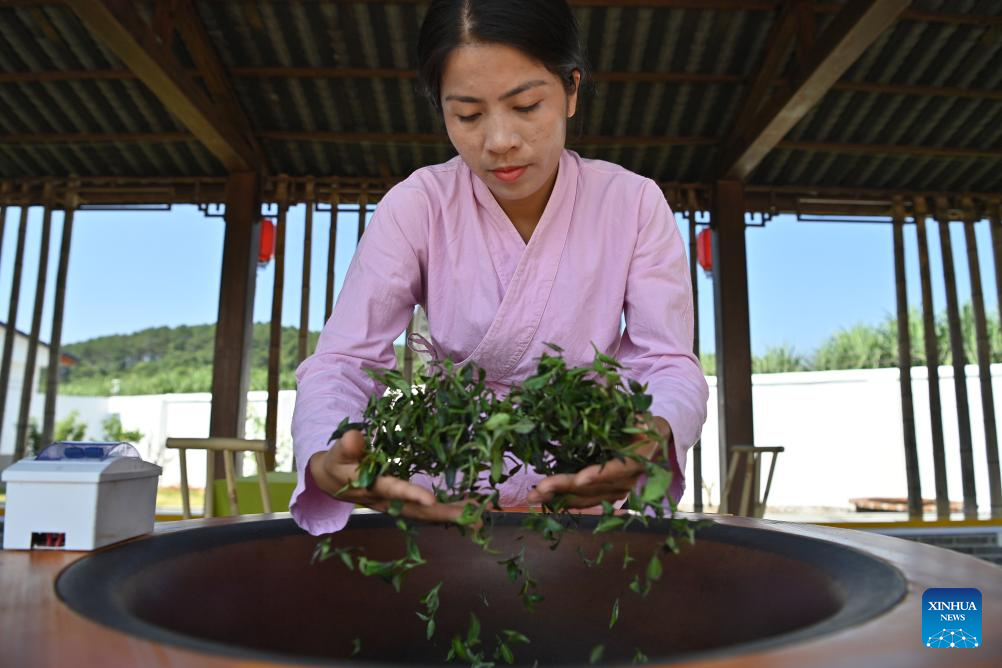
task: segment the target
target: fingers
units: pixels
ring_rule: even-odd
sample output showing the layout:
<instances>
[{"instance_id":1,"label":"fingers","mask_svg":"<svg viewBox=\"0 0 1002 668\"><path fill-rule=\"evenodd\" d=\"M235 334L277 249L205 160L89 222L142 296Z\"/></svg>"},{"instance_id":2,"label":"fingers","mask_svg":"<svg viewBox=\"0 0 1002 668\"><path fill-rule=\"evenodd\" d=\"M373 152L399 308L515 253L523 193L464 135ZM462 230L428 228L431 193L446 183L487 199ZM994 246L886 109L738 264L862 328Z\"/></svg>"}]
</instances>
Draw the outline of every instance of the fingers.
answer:
<instances>
[{"instance_id":1,"label":"fingers","mask_svg":"<svg viewBox=\"0 0 1002 668\"><path fill-rule=\"evenodd\" d=\"M440 522L444 523L455 522L463 512L463 503L442 504L438 503L428 506L411 502L405 502L399 511L401 515L410 519L432 522ZM390 501L383 500L373 503L370 507L383 512L387 511L390 506Z\"/></svg>"},{"instance_id":2,"label":"fingers","mask_svg":"<svg viewBox=\"0 0 1002 668\"><path fill-rule=\"evenodd\" d=\"M553 500L556 495L564 495L565 500L573 498L572 507L584 507L605 501L615 501L623 498L631 492L644 468L640 463L629 459L622 461L611 461L601 465L589 466L575 474L560 474L548 477L539 482L534 490L528 494L529 503L547 503Z\"/></svg>"},{"instance_id":3,"label":"fingers","mask_svg":"<svg viewBox=\"0 0 1002 668\"><path fill-rule=\"evenodd\" d=\"M330 462L335 465L357 465L364 453L365 447L365 440L362 432L355 430L349 430L340 438L335 443L330 449Z\"/></svg>"},{"instance_id":4,"label":"fingers","mask_svg":"<svg viewBox=\"0 0 1002 668\"><path fill-rule=\"evenodd\" d=\"M424 506L434 506L437 502L433 493L424 488L401 479L387 476L380 476L371 489L371 493L376 497L391 500L400 500Z\"/></svg>"}]
</instances>

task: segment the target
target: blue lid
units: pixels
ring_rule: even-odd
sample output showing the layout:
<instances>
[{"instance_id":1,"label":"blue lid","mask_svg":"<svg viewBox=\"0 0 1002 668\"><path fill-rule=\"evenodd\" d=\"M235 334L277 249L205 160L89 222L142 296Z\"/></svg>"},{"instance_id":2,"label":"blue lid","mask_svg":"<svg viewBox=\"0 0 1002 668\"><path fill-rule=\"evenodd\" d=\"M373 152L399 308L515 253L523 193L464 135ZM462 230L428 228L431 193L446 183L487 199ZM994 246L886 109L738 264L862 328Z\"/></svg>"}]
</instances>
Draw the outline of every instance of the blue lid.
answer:
<instances>
[{"instance_id":1,"label":"blue lid","mask_svg":"<svg viewBox=\"0 0 1002 668\"><path fill-rule=\"evenodd\" d=\"M111 457L129 457L140 458L140 453L128 442L87 442L63 441L51 444L42 450L35 458L36 460L51 461L68 460L99 461Z\"/></svg>"}]
</instances>

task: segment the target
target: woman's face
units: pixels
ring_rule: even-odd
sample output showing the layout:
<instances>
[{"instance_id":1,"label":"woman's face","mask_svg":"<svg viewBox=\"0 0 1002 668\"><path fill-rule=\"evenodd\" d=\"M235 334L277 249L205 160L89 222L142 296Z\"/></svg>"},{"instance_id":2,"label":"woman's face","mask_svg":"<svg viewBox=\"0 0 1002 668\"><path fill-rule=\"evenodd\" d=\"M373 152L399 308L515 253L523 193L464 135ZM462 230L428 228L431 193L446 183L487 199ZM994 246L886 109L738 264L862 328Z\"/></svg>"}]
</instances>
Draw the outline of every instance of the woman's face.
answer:
<instances>
[{"instance_id":1,"label":"woman's face","mask_svg":"<svg viewBox=\"0 0 1002 668\"><path fill-rule=\"evenodd\" d=\"M503 208L543 197L548 198L565 141L567 120L575 114L577 92L569 94L557 76L519 50L505 45L476 43L460 46L451 52L445 63L441 85L442 105L447 132L455 148L466 163L485 183Z\"/></svg>"}]
</instances>

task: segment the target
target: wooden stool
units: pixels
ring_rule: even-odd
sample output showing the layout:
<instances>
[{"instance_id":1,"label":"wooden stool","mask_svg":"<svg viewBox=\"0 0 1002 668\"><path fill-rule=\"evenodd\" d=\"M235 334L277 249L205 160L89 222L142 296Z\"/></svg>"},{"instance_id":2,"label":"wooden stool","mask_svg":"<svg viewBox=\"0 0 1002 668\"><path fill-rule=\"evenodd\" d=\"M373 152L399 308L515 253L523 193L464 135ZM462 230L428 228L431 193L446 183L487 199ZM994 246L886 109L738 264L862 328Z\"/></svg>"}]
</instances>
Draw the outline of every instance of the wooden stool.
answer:
<instances>
[{"instance_id":1,"label":"wooden stool","mask_svg":"<svg viewBox=\"0 0 1002 668\"><path fill-rule=\"evenodd\" d=\"M729 513L728 504L729 493L736 473L738 458L743 455L751 457L750 465L746 466L743 480L742 495L739 511L739 515L759 518L763 517L770 489L777 457L779 453L784 452L785 448L781 446L760 447L744 445L730 447L731 451L726 482L721 495L720 513ZM752 491L755 480L759 477L761 466L761 455L765 453L772 453L772 457L766 487L760 501L757 497L752 505Z\"/></svg>"},{"instance_id":2,"label":"wooden stool","mask_svg":"<svg viewBox=\"0 0 1002 668\"><path fill-rule=\"evenodd\" d=\"M167 438L165 447L179 450L181 473L181 491L184 519L191 519L186 453L188 449L207 450L206 482L203 517L213 517L215 465L214 452L221 452L223 456L227 493L231 515L238 515L235 470L233 459L234 452L254 451L257 465L261 496L264 512L269 513L273 512L266 477L265 454L268 448L267 441L261 440L230 438Z\"/></svg>"}]
</instances>

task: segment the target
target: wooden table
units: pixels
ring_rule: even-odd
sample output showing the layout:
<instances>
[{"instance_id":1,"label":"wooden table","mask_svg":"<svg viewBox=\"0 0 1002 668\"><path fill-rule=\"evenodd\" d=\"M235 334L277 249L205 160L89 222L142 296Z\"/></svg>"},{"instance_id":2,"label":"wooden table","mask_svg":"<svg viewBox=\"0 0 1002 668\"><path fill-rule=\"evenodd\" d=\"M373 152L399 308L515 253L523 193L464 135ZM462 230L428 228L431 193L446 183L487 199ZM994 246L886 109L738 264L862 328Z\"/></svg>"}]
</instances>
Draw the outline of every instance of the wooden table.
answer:
<instances>
[{"instance_id":1,"label":"wooden table","mask_svg":"<svg viewBox=\"0 0 1002 668\"><path fill-rule=\"evenodd\" d=\"M1002 569L973 558L921 544L853 530L713 515L714 520L729 525L752 527L837 542L886 561L898 568L909 581L908 593L901 603L880 617L855 628L796 644L751 654L672 664L678 666L733 668L864 666L915 668L926 666L1002 666ZM83 557L84 553L1 551L0 556L0 666L35 667L188 666L202 668L284 665L203 654L134 637L99 625L74 613L55 596L54 581L64 567ZM927 587L979 587L983 597L983 647L952 652L928 649L922 645L921 599ZM267 517L288 517L284 514L163 523L155 527L158 534L218 524L252 522Z\"/></svg>"}]
</instances>

